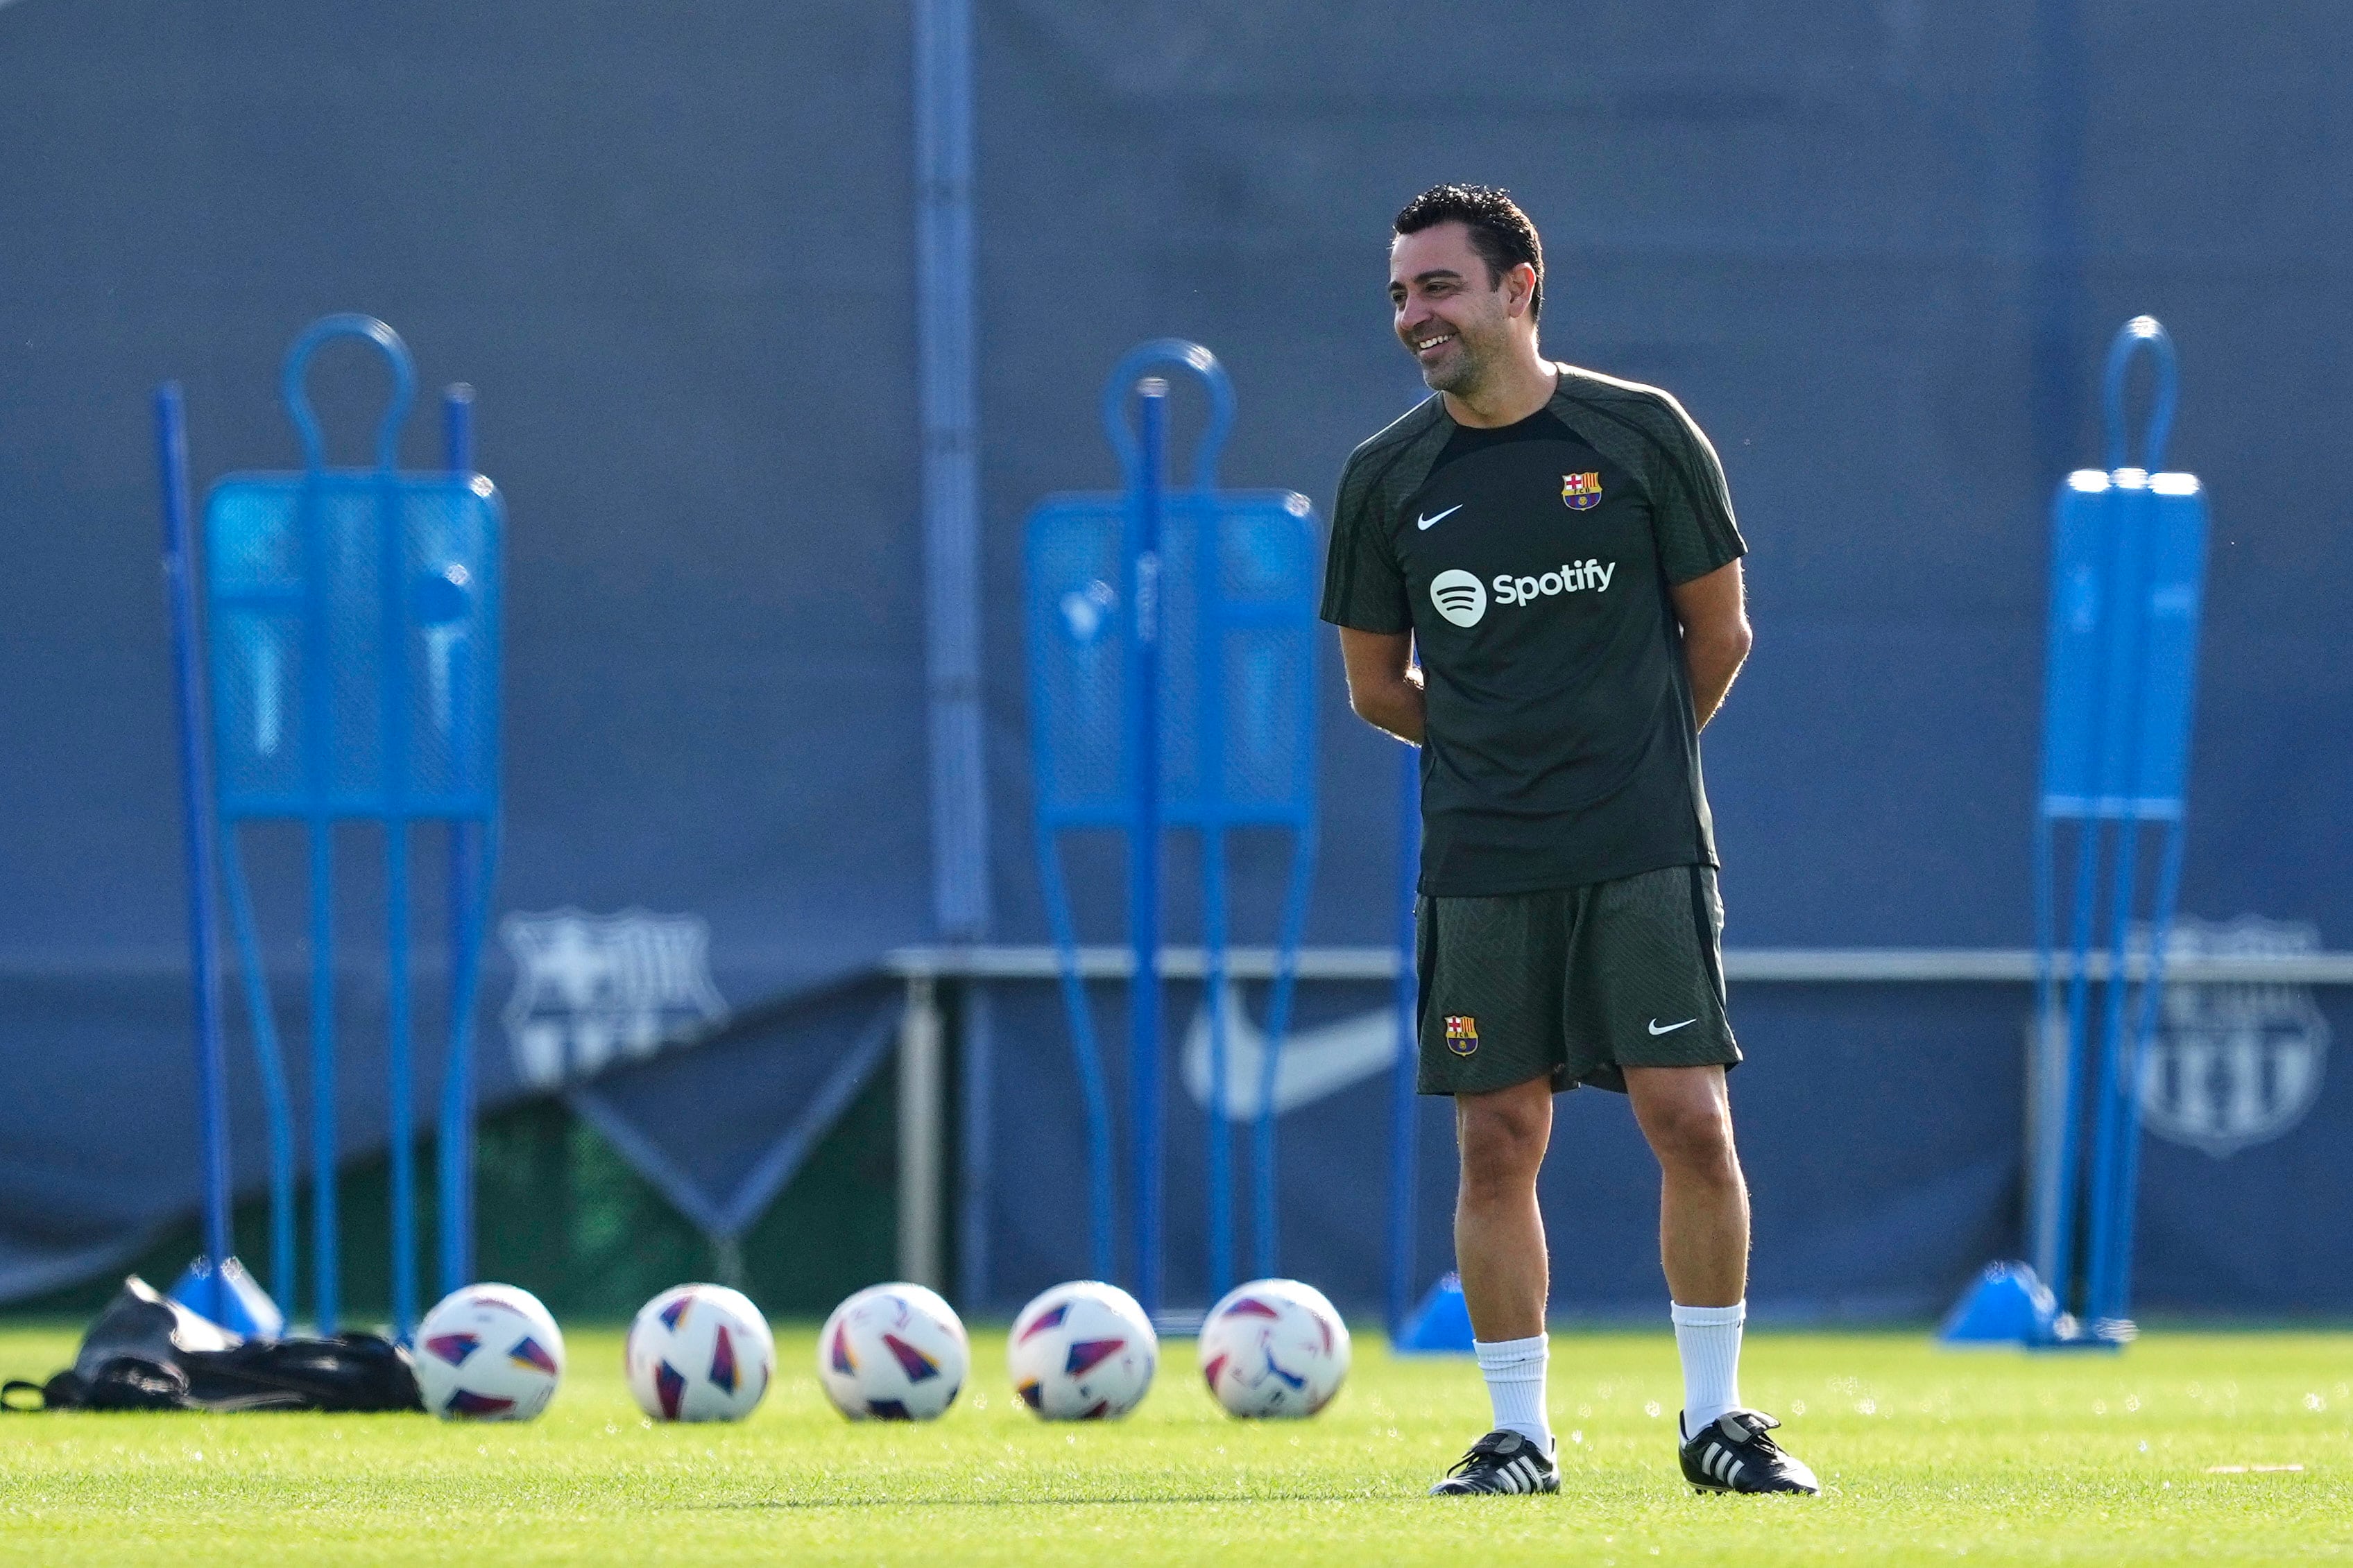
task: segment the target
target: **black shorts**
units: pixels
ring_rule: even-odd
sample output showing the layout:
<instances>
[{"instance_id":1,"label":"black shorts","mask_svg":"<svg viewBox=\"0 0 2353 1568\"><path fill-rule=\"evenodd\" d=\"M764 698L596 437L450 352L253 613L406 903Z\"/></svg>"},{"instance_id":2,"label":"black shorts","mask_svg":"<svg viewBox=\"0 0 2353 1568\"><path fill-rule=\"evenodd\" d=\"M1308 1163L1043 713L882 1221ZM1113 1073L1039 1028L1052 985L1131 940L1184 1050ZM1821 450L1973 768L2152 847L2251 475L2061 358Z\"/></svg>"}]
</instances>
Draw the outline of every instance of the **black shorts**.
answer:
<instances>
[{"instance_id":1,"label":"black shorts","mask_svg":"<svg viewBox=\"0 0 2353 1568\"><path fill-rule=\"evenodd\" d=\"M1556 1091L1588 1084L1624 1092L1623 1067L1735 1065L1742 1059L1726 1016L1720 952L1723 916L1713 869L1684 865L1567 889L1482 898L1421 897L1416 919L1420 1093L1448 1095L1492 1091L1548 1075Z\"/></svg>"}]
</instances>

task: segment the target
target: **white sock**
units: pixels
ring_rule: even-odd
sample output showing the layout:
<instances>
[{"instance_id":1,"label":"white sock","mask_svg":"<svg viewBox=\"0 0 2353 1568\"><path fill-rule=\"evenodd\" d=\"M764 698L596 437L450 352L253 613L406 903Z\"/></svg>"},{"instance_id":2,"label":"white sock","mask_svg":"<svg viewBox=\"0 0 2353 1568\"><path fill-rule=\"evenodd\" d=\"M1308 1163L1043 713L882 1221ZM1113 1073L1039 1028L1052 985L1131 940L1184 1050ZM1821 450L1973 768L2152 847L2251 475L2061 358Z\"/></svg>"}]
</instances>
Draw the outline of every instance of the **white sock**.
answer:
<instances>
[{"instance_id":1,"label":"white sock","mask_svg":"<svg viewBox=\"0 0 2353 1568\"><path fill-rule=\"evenodd\" d=\"M1494 1428L1514 1431L1534 1443L1549 1458L1555 1447L1546 1411L1546 1381L1548 1360L1548 1336L1542 1334L1506 1342L1473 1342L1474 1353L1492 1399Z\"/></svg>"},{"instance_id":2,"label":"white sock","mask_svg":"<svg viewBox=\"0 0 2353 1568\"><path fill-rule=\"evenodd\" d=\"M1739 1405L1737 1368L1746 1312L1745 1301L1724 1307L1690 1307L1672 1303L1672 1312L1685 1385L1683 1436L1685 1441Z\"/></svg>"}]
</instances>

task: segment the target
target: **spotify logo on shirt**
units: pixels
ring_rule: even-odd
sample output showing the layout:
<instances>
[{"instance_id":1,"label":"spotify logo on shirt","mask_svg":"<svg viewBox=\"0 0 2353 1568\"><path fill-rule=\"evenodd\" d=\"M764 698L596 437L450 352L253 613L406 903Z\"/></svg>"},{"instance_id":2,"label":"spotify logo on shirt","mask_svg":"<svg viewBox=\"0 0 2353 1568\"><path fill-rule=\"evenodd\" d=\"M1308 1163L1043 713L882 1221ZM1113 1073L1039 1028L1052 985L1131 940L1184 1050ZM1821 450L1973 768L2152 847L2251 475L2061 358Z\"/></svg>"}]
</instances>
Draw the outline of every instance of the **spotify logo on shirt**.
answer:
<instances>
[{"instance_id":1,"label":"spotify logo on shirt","mask_svg":"<svg viewBox=\"0 0 2353 1568\"><path fill-rule=\"evenodd\" d=\"M1500 606L1525 605L1539 598L1567 593L1608 590L1617 563L1588 560L1546 570L1539 575L1498 574L1492 580L1493 601ZM1451 569L1437 574L1430 583L1430 597L1435 607L1451 624L1466 628L1477 625L1483 617L1489 600L1489 587L1466 570Z\"/></svg>"},{"instance_id":2,"label":"spotify logo on shirt","mask_svg":"<svg viewBox=\"0 0 2353 1568\"><path fill-rule=\"evenodd\" d=\"M1482 618L1487 604L1486 590L1477 578L1467 571L1452 569L1440 574L1432 579L1430 591L1433 604L1447 620L1459 626L1468 627L1475 625Z\"/></svg>"}]
</instances>

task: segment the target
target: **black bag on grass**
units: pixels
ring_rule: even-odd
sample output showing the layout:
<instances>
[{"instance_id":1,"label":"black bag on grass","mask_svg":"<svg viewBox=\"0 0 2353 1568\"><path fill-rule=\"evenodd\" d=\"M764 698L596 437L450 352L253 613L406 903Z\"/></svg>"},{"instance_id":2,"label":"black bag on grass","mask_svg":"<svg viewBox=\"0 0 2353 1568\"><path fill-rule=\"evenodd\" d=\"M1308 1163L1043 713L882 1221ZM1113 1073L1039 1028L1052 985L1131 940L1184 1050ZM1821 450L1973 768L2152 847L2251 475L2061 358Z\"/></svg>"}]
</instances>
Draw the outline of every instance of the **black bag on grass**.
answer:
<instances>
[{"instance_id":1,"label":"black bag on grass","mask_svg":"<svg viewBox=\"0 0 2353 1568\"><path fill-rule=\"evenodd\" d=\"M41 1384L14 1380L0 1387L0 1406L9 1410L299 1410L341 1412L420 1411L424 1408L413 1370L402 1350L380 1337L364 1334L246 1342L169 1298L162 1297L134 1274L86 1333L74 1364ZM20 1392L39 1396L37 1405L17 1403Z\"/></svg>"}]
</instances>

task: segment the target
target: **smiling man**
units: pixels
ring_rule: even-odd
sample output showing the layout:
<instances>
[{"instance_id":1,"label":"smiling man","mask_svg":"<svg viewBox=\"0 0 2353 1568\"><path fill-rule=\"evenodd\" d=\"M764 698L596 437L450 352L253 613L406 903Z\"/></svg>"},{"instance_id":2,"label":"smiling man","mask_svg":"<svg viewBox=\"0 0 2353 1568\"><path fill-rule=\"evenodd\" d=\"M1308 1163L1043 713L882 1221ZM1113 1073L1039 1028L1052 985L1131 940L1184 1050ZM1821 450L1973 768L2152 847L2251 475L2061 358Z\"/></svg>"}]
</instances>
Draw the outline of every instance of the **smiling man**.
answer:
<instances>
[{"instance_id":1,"label":"smiling man","mask_svg":"<svg viewBox=\"0 0 2353 1568\"><path fill-rule=\"evenodd\" d=\"M1433 1494L1555 1492L1559 1481L1546 1405L1547 1255L1536 1190L1556 1092L1586 1084L1623 1091L1662 1168L1662 1256L1685 1381L1680 1462L1695 1489L1814 1492L1815 1477L1767 1435L1778 1423L1739 1405L1736 1369L1745 1308L1749 1205L1734 1142L1725 1073L1742 1058L1725 1011L1715 854L1697 742L1749 650L1737 531L1716 454L1681 406L1664 392L1545 360L1537 347L1545 271L1535 228L1502 190L1446 184L1419 195L1396 217L1389 284L1396 331L1436 395L1356 449L1342 476L1321 614L1339 626L1353 708L1366 721L1421 750L1424 844L1417 915L1421 1091L1454 1096L1461 1155L1455 1248L1496 1428L1476 1442Z\"/></svg>"}]
</instances>

